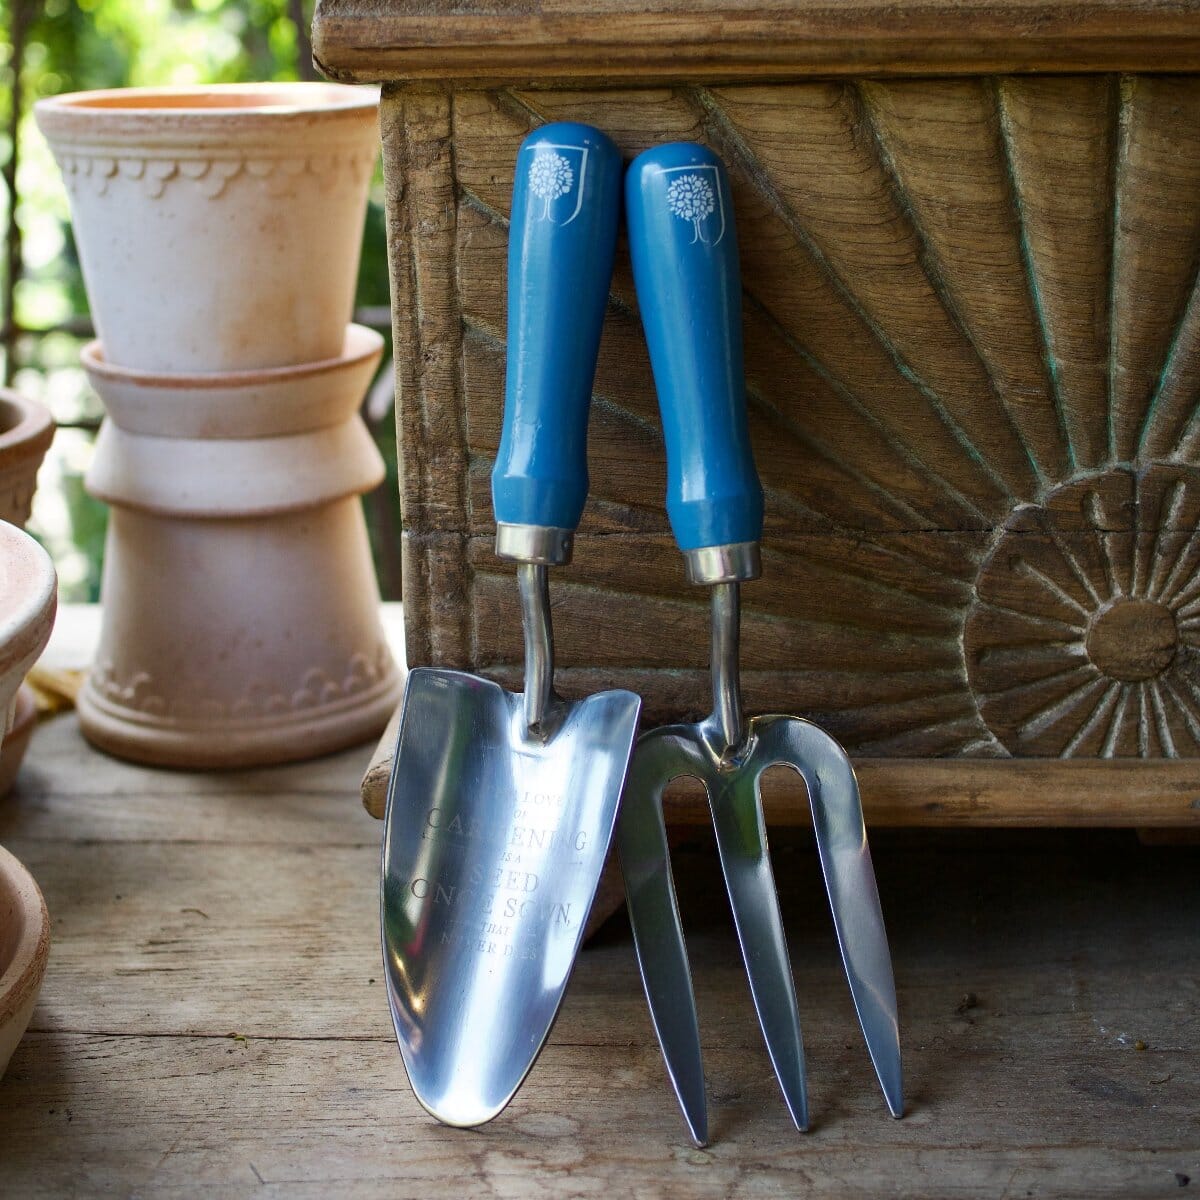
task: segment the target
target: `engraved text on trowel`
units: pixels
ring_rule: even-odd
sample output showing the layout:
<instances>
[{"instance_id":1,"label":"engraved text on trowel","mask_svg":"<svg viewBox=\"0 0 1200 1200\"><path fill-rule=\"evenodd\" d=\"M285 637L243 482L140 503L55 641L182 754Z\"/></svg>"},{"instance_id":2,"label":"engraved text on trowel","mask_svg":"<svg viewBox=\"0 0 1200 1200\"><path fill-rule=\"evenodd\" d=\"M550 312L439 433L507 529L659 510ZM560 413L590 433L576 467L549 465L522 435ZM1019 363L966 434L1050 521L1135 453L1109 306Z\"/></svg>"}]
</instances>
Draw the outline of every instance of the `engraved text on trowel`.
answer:
<instances>
[{"instance_id":1,"label":"engraved text on trowel","mask_svg":"<svg viewBox=\"0 0 1200 1200\"><path fill-rule=\"evenodd\" d=\"M537 958L540 930L574 936L583 917L587 898L562 894L563 885L579 875L570 868L583 866L589 847L589 830L561 826L558 820L566 804L563 796L527 790L513 812L513 823L499 828L493 823L439 806L426 810L422 840L456 848L460 856L483 852L483 857L449 871L453 883L432 873L413 877L407 884L408 893L426 909L441 909L439 944L507 958ZM551 868L556 895L542 895L545 868Z\"/></svg>"}]
</instances>

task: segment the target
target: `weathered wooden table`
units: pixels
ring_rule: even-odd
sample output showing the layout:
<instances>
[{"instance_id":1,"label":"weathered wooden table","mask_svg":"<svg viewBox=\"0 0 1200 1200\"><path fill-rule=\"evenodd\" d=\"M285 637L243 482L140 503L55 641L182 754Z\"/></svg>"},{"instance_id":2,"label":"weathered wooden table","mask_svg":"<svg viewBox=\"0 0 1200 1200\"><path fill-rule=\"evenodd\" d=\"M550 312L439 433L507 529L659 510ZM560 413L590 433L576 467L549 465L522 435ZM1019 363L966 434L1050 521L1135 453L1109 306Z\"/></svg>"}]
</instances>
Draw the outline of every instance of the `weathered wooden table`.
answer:
<instances>
[{"instance_id":1,"label":"weathered wooden table","mask_svg":"<svg viewBox=\"0 0 1200 1200\"><path fill-rule=\"evenodd\" d=\"M697 982L716 1144L693 1150L673 1102L643 1002L627 925L617 916L583 955L547 1050L509 1110L480 1132L441 1129L413 1101L393 1041L379 965L375 867L381 826L360 809L356 788L370 748L295 767L225 776L142 770L93 753L68 715L39 729L17 793L0 806L0 840L30 866L45 891L55 930L49 971L31 1029L0 1085L0 1195L13 1196L557 1197L592 1196L1175 1196L1200 1186L1200 847L1140 847L1130 832L907 831L876 836L875 856L895 953L911 1107L903 1122L887 1119L855 1026L805 833L791 829L775 846L809 1051L815 1130L803 1137L791 1129L758 1034L710 846L686 848L677 872Z\"/></svg>"}]
</instances>

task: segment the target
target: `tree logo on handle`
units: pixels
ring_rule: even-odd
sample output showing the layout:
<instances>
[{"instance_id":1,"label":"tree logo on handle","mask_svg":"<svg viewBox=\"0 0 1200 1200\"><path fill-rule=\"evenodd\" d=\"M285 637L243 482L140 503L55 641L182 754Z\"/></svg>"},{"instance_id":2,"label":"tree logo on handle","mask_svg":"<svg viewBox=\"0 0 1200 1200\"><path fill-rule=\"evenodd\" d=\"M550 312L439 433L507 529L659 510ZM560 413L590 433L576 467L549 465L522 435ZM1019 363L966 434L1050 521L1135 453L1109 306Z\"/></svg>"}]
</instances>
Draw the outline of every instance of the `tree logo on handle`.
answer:
<instances>
[{"instance_id":1,"label":"tree logo on handle","mask_svg":"<svg viewBox=\"0 0 1200 1200\"><path fill-rule=\"evenodd\" d=\"M667 208L677 218L691 223L694 233L690 244L716 245L723 239L726 224L723 198L717 168L710 164L699 164L692 166L664 168L662 174L675 176L667 185L665 197ZM710 242L705 230L712 231L707 221L715 215L719 218L719 230Z\"/></svg>"},{"instance_id":2,"label":"tree logo on handle","mask_svg":"<svg viewBox=\"0 0 1200 1200\"><path fill-rule=\"evenodd\" d=\"M540 214L535 219L561 226L567 226L578 217L582 209L590 149L587 144L582 145L536 142L522 148L533 155L526 176L528 191L543 202ZM574 207L565 220L554 218L555 210L561 218L562 208L557 202L574 193Z\"/></svg>"},{"instance_id":3,"label":"tree logo on handle","mask_svg":"<svg viewBox=\"0 0 1200 1200\"><path fill-rule=\"evenodd\" d=\"M698 174L686 174L676 179L667 187L666 198L670 211L678 218L691 221L694 227L693 245L696 241L706 242L701 222L715 211L715 198L711 185Z\"/></svg>"},{"instance_id":4,"label":"tree logo on handle","mask_svg":"<svg viewBox=\"0 0 1200 1200\"><path fill-rule=\"evenodd\" d=\"M541 219L549 221L551 205L556 199L569 193L574 181L574 172L567 158L553 149L546 147L538 147L529 171L529 184L531 191L545 202Z\"/></svg>"}]
</instances>

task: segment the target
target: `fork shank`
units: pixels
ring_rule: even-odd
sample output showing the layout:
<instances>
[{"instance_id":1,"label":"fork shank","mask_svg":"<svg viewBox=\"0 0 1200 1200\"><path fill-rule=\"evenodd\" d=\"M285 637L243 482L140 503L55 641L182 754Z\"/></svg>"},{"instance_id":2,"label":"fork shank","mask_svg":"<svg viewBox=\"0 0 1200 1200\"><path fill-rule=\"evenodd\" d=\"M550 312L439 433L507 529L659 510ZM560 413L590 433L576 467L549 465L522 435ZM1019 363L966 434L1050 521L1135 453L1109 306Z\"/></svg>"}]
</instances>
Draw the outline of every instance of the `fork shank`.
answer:
<instances>
[{"instance_id":1,"label":"fork shank","mask_svg":"<svg viewBox=\"0 0 1200 1200\"><path fill-rule=\"evenodd\" d=\"M721 743L719 750L722 758L736 753L744 744L745 728L739 674L740 624L740 584L736 582L716 582L711 589L711 681L714 707L713 716L720 733Z\"/></svg>"}]
</instances>

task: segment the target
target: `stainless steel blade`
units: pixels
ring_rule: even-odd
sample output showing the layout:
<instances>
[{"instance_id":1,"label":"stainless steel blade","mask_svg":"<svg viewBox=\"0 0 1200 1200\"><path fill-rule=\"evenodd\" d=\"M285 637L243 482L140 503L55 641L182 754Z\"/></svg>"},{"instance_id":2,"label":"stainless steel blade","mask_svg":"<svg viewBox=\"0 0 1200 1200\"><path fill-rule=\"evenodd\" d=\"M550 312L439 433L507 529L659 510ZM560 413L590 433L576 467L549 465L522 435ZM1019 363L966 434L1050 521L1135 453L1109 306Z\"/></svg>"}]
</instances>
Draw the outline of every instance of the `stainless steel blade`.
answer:
<instances>
[{"instance_id":1,"label":"stainless steel blade","mask_svg":"<svg viewBox=\"0 0 1200 1200\"><path fill-rule=\"evenodd\" d=\"M687 726L654 729L640 738L632 759L617 827L616 839L626 891L627 908L649 1009L669 1077L696 1146L707 1145L708 1131L703 1065L696 1006L671 869L668 844L662 809L662 792L673 777L695 773L691 760L696 748Z\"/></svg>"},{"instance_id":2,"label":"stainless steel blade","mask_svg":"<svg viewBox=\"0 0 1200 1200\"><path fill-rule=\"evenodd\" d=\"M430 1113L447 1124L470 1127L491 1119L506 1105L536 1059L557 1014L609 845L640 708L640 699L629 691L607 691L570 704L557 702L536 736L526 722L522 698L487 680L451 670L417 669L409 677L390 786L383 845L381 920L388 997L405 1066L417 1098Z\"/></svg>"}]
</instances>

